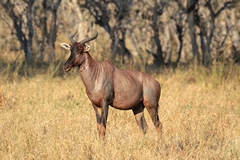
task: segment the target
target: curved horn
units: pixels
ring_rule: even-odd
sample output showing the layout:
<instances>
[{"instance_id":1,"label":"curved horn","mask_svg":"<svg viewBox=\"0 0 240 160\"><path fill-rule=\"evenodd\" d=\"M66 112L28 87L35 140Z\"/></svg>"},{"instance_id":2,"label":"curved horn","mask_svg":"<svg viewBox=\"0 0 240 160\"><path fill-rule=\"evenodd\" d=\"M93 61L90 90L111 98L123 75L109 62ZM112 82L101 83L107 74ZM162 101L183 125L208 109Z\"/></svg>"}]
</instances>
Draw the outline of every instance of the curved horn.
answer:
<instances>
[{"instance_id":1,"label":"curved horn","mask_svg":"<svg viewBox=\"0 0 240 160\"><path fill-rule=\"evenodd\" d=\"M81 44L85 44L85 43L95 39L96 37L97 39L98 33L98 32L95 33L97 34L89 38L83 39L85 40L80 41Z\"/></svg>"},{"instance_id":2,"label":"curved horn","mask_svg":"<svg viewBox=\"0 0 240 160\"><path fill-rule=\"evenodd\" d=\"M69 37L69 38L71 42L71 43L75 43L77 41L72 38L77 34L77 30L74 34Z\"/></svg>"}]
</instances>

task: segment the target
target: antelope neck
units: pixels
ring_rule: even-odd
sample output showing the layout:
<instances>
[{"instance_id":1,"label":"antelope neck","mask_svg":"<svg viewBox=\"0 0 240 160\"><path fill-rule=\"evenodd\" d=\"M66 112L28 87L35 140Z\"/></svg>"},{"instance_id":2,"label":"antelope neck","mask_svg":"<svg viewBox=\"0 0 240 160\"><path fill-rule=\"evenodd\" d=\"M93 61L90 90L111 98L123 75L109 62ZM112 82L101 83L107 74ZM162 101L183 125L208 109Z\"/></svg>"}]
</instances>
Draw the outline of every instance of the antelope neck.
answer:
<instances>
[{"instance_id":1,"label":"antelope neck","mask_svg":"<svg viewBox=\"0 0 240 160\"><path fill-rule=\"evenodd\" d=\"M91 85L93 88L94 83L98 77L100 72L100 70L98 62L97 62L91 57L89 53L85 53L86 55L85 54L85 59L83 63L80 67L80 75L84 84L87 87L85 88L89 88Z\"/></svg>"}]
</instances>

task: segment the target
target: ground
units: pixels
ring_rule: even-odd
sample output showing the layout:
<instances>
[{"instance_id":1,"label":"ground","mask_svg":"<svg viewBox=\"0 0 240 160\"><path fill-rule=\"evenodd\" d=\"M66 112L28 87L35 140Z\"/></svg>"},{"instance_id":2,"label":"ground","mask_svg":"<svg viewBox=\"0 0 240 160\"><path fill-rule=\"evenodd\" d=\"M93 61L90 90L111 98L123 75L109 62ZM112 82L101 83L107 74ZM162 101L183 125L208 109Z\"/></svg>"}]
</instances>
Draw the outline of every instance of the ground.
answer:
<instances>
[{"instance_id":1,"label":"ground","mask_svg":"<svg viewBox=\"0 0 240 160\"><path fill-rule=\"evenodd\" d=\"M95 114L90 102L86 96L85 89L78 75L68 74L62 77L51 78L48 74L42 74L36 75L30 78L22 77L10 80L5 77L1 76L0 81L1 96L0 111L0 158L5 159L103 159L220 159L240 159L240 99L240 75L229 73L223 75L218 72L212 72L208 74L204 71L195 71L190 69L186 71L180 69L175 71L167 71L157 75L153 75L160 83L162 87L162 92L159 111L160 119L163 125L163 135L160 139L151 121L147 111L144 112L149 129L146 135L141 134L135 121L132 111L123 111L110 108L107 126L106 140L102 141L98 139Z\"/></svg>"}]
</instances>

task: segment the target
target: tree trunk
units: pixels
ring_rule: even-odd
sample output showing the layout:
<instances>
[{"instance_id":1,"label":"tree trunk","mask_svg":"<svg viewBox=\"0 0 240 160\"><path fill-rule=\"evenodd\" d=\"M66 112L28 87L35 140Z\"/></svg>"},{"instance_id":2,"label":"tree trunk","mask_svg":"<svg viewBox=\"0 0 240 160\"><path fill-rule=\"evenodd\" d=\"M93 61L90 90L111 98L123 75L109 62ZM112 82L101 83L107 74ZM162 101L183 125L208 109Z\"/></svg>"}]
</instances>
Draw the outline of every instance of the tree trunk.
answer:
<instances>
[{"instance_id":1,"label":"tree trunk","mask_svg":"<svg viewBox=\"0 0 240 160\"><path fill-rule=\"evenodd\" d=\"M197 56L198 63L200 60L198 49L198 46L196 40L195 24L194 19L195 6L197 5L198 1L199 0L188 0L187 5L187 13L188 11L187 20L190 33L191 42L192 48L193 58L194 60Z\"/></svg>"},{"instance_id":2,"label":"tree trunk","mask_svg":"<svg viewBox=\"0 0 240 160\"><path fill-rule=\"evenodd\" d=\"M194 20L194 16L193 12L190 12L188 15L187 19L188 23L189 30L190 34L191 43L192 47L193 58L196 58L196 56L198 61L199 61L199 57L198 46L196 40L195 25Z\"/></svg>"},{"instance_id":3,"label":"tree trunk","mask_svg":"<svg viewBox=\"0 0 240 160\"><path fill-rule=\"evenodd\" d=\"M32 22L32 8L34 1L35 0L29 0L27 8L26 18L27 18L28 35L28 39L25 47L26 49L26 53L25 51L26 56L25 56L27 60L28 64L32 63L32 50L33 34L34 30Z\"/></svg>"},{"instance_id":4,"label":"tree trunk","mask_svg":"<svg viewBox=\"0 0 240 160\"><path fill-rule=\"evenodd\" d=\"M57 10L61 2L61 0L59 0L54 4L53 5L51 11L52 17L51 21L49 34L48 39L48 43L50 44L48 44L50 48L50 61L55 61L56 56L55 55L55 43L57 35Z\"/></svg>"},{"instance_id":5,"label":"tree trunk","mask_svg":"<svg viewBox=\"0 0 240 160\"><path fill-rule=\"evenodd\" d=\"M159 14L157 13L158 7L157 9L157 5L155 5L153 13L153 22L152 26L154 33L154 34L153 38L155 43L157 47L157 52L153 55L155 59L154 60L154 64L158 66L160 66L164 65L164 59L162 55L162 49L161 42L159 36L159 29L158 16Z\"/></svg>"}]
</instances>

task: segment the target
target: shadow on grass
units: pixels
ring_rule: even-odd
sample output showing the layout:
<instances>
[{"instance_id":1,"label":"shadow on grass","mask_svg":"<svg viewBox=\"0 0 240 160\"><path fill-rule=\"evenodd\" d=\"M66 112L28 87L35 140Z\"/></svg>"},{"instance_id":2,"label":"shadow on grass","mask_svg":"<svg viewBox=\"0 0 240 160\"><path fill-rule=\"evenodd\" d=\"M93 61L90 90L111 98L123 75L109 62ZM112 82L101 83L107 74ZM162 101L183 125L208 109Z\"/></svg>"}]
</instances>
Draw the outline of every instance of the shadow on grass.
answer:
<instances>
[{"instance_id":1,"label":"shadow on grass","mask_svg":"<svg viewBox=\"0 0 240 160\"><path fill-rule=\"evenodd\" d=\"M57 77L64 77L65 71L63 70L63 66L64 62L62 60L58 60L50 63L46 62L38 63L27 64L25 61L19 62L15 62L11 63L7 62L0 62L0 76L6 80L17 80L15 79L26 77L24 78L29 78L33 77L37 75L47 75L52 78Z\"/></svg>"}]
</instances>

